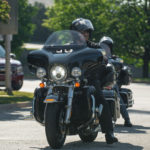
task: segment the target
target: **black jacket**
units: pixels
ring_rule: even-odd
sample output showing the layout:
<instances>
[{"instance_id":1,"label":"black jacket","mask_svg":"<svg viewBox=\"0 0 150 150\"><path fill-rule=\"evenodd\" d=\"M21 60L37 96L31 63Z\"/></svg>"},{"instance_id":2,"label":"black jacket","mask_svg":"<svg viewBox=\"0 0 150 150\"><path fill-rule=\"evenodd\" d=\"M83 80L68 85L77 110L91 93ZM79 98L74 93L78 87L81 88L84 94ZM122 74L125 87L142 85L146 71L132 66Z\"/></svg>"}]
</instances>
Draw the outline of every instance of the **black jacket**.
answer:
<instances>
[{"instance_id":1,"label":"black jacket","mask_svg":"<svg viewBox=\"0 0 150 150\"><path fill-rule=\"evenodd\" d=\"M99 43L96 43L88 40L87 42L87 46L91 48L98 48L102 49L106 51L103 47L101 47ZM107 53L105 57L104 55L104 64L107 64L108 62L108 60Z\"/></svg>"}]
</instances>

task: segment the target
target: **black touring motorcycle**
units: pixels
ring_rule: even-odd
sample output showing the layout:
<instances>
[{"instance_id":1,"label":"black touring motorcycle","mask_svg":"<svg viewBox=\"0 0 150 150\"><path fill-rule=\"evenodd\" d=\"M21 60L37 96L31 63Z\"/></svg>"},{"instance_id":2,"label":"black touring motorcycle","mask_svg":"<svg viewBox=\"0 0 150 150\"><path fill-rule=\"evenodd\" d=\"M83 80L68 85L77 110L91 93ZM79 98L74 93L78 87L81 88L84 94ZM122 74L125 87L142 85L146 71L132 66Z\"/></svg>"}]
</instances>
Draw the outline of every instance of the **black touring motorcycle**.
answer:
<instances>
[{"instance_id":1,"label":"black touring motorcycle","mask_svg":"<svg viewBox=\"0 0 150 150\"><path fill-rule=\"evenodd\" d=\"M73 31L65 30L61 31L55 32L49 37L44 46L42 50L32 51L28 56L28 62L30 70L37 75L37 77L41 79L40 88L35 89L34 95L32 112L35 119L40 123L45 126L45 130L48 143L53 148L61 148L65 141L66 135L73 135L78 134L82 141L87 142L91 142L95 140L100 129L98 116L100 115L97 108L94 95L95 89L92 85L89 85L88 80L88 76L94 76L93 71L102 65L104 60L103 51L100 49L95 49L87 47L86 42L83 36L79 32ZM115 109L116 107L113 103L112 107Z\"/></svg>"},{"instance_id":2,"label":"black touring motorcycle","mask_svg":"<svg viewBox=\"0 0 150 150\"><path fill-rule=\"evenodd\" d=\"M134 103L133 95L131 90L127 88L122 87L122 86L129 85L131 83L132 79L132 75L131 68L129 66L125 65L122 59L117 57L116 58L110 59L110 62L114 65L116 73L117 81L116 79L116 84L118 88L119 93L123 100L123 101L127 108L130 107L132 107Z\"/></svg>"}]
</instances>

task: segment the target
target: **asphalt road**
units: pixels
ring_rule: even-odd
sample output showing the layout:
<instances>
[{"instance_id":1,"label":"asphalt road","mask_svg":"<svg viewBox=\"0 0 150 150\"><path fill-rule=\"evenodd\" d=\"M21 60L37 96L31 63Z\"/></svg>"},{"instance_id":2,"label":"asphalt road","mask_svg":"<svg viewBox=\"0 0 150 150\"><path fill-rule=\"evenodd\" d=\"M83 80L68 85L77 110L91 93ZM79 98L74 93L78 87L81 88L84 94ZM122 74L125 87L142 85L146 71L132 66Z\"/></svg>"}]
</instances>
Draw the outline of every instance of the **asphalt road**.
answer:
<instances>
[{"instance_id":1,"label":"asphalt road","mask_svg":"<svg viewBox=\"0 0 150 150\"><path fill-rule=\"evenodd\" d=\"M101 150L99 149L106 150L150 150L150 85L146 84L132 84L127 87L133 90L135 102L134 107L129 109L131 120L134 125L132 128L123 127L124 120L121 118L117 121L117 125L115 129L115 134L119 140L119 142L115 144L111 145L107 145L105 142L104 134L99 133L98 137L93 143L87 144L82 143L78 136L68 136L65 143L64 147L61 149L72 150ZM31 108L30 106L18 107L10 105L4 105L0 107L0 150L47 150L52 149L48 145L46 140L44 127L39 124L33 120L28 120L24 119L29 116L29 112ZM28 82L27 87L29 87L29 91L32 92L33 90L32 88L37 86L39 81L30 81L32 80L25 82L24 86ZM27 88L23 87L22 90Z\"/></svg>"}]
</instances>

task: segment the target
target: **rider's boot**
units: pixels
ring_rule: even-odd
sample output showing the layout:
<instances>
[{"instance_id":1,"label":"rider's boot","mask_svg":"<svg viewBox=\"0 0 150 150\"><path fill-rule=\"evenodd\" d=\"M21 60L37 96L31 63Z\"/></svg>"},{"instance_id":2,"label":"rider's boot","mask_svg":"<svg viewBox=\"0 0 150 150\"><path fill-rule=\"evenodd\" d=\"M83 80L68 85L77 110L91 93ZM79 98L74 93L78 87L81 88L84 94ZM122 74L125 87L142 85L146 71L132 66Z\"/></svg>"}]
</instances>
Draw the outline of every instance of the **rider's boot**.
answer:
<instances>
[{"instance_id":1,"label":"rider's boot","mask_svg":"<svg viewBox=\"0 0 150 150\"><path fill-rule=\"evenodd\" d=\"M112 144L119 141L118 140L116 137L115 137L113 132L111 130L109 133L108 131L105 135L106 143L108 144Z\"/></svg>"},{"instance_id":2,"label":"rider's boot","mask_svg":"<svg viewBox=\"0 0 150 150\"><path fill-rule=\"evenodd\" d=\"M126 118L124 124L125 127L132 127L133 126L129 118Z\"/></svg>"}]
</instances>

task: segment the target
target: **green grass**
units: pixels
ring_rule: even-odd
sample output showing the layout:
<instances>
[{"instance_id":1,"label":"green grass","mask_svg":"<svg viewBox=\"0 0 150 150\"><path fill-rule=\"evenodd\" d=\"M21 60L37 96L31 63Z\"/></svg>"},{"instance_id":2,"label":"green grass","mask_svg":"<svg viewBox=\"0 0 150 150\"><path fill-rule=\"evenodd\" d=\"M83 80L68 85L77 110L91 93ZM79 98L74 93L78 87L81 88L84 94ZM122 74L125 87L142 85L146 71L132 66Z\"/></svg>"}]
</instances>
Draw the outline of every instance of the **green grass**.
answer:
<instances>
[{"instance_id":1,"label":"green grass","mask_svg":"<svg viewBox=\"0 0 150 150\"><path fill-rule=\"evenodd\" d=\"M25 92L13 91L13 95L11 97L9 94L8 96L6 92L2 91L0 91L0 104L9 104L23 102L28 101L32 101L33 97L33 93Z\"/></svg>"},{"instance_id":2,"label":"green grass","mask_svg":"<svg viewBox=\"0 0 150 150\"><path fill-rule=\"evenodd\" d=\"M146 83L150 83L150 78L133 78L133 82Z\"/></svg>"}]
</instances>

